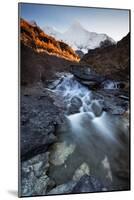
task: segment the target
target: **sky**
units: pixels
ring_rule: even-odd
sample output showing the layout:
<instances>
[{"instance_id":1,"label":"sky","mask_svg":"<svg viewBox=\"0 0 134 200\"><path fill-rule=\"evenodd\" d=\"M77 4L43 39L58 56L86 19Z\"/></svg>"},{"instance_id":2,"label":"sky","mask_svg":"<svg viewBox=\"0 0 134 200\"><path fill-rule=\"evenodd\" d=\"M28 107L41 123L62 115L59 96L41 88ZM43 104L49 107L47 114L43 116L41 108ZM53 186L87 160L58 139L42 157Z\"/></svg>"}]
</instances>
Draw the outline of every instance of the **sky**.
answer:
<instances>
[{"instance_id":1,"label":"sky","mask_svg":"<svg viewBox=\"0 0 134 200\"><path fill-rule=\"evenodd\" d=\"M35 4L31 4L21 3L19 8L20 12L20 17L29 21L33 20L42 28L46 26L48 26L52 27L56 29L60 32L64 32L65 31L76 21L80 22L81 25L86 29L91 32L104 33L111 37L116 41L118 41L124 37L129 31L129 11L127 10L112 9L92 8L74 7L64 6L60 6Z\"/></svg>"}]
</instances>

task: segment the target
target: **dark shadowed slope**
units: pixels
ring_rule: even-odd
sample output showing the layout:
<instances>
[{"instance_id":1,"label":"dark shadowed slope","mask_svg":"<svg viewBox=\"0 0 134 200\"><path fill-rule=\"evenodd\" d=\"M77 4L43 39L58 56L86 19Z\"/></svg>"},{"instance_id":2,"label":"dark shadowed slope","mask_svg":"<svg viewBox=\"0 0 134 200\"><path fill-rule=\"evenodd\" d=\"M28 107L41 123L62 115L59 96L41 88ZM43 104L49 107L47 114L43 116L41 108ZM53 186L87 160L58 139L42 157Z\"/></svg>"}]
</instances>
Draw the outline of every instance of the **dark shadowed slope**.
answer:
<instances>
[{"instance_id":1,"label":"dark shadowed slope","mask_svg":"<svg viewBox=\"0 0 134 200\"><path fill-rule=\"evenodd\" d=\"M129 52L130 44L130 33L114 45L109 46L105 45L104 44L101 48L97 48L93 50L89 50L89 52L85 55L83 57L81 61L81 65L82 64L90 65L90 68L101 75L105 75L113 79L125 80L129 79L129 71L130 65L129 67L130 51Z\"/></svg>"}]
</instances>

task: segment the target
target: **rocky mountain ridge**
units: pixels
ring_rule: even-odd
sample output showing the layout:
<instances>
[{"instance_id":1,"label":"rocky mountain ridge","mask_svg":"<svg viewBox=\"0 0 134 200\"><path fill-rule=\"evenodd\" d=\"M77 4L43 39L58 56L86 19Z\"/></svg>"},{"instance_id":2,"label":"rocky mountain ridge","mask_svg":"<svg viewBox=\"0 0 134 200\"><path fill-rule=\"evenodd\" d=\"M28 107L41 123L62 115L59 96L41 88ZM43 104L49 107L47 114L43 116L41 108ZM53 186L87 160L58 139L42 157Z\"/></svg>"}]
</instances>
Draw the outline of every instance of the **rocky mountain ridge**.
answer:
<instances>
[{"instance_id":1,"label":"rocky mountain ridge","mask_svg":"<svg viewBox=\"0 0 134 200\"><path fill-rule=\"evenodd\" d=\"M23 19L21 19L20 22L20 30L21 34L20 38L22 43L31 48L35 51L41 53L43 52L48 54L50 55L54 55L58 57L61 57L68 60L75 61L79 61L79 57L73 50L70 46L65 43L61 41L56 40L54 37L48 35L38 26L34 23L30 23Z\"/></svg>"}]
</instances>

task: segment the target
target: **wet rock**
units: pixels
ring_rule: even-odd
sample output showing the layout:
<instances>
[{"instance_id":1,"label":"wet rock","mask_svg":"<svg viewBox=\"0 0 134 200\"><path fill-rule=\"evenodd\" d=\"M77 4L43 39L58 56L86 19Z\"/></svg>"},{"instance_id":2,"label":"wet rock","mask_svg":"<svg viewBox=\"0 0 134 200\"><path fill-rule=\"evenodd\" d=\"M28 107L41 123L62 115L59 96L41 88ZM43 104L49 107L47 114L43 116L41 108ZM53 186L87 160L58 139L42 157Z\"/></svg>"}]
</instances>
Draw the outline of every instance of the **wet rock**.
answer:
<instances>
[{"instance_id":1,"label":"wet rock","mask_svg":"<svg viewBox=\"0 0 134 200\"><path fill-rule=\"evenodd\" d=\"M120 82L119 81L109 80L104 80L106 81L102 82L101 87L108 90L115 89L113 90L118 90L120 88L119 85Z\"/></svg>"},{"instance_id":2,"label":"wet rock","mask_svg":"<svg viewBox=\"0 0 134 200\"><path fill-rule=\"evenodd\" d=\"M103 185L98 179L93 176L84 175L74 187L72 191L72 193L79 193L90 192L94 192L103 191L104 186Z\"/></svg>"},{"instance_id":3,"label":"wet rock","mask_svg":"<svg viewBox=\"0 0 134 200\"><path fill-rule=\"evenodd\" d=\"M63 78L61 77L56 80L53 80L49 81L48 86L49 89L56 89L57 86L62 82Z\"/></svg>"},{"instance_id":4,"label":"wet rock","mask_svg":"<svg viewBox=\"0 0 134 200\"><path fill-rule=\"evenodd\" d=\"M87 77L88 79L88 75L90 75L91 69L90 71L90 66L86 66L76 65L71 65L70 68L72 70L70 70L72 74L73 74L77 77L81 78L85 80L87 79L88 81Z\"/></svg>"},{"instance_id":5,"label":"wet rock","mask_svg":"<svg viewBox=\"0 0 134 200\"><path fill-rule=\"evenodd\" d=\"M82 176L86 174L89 175L90 174L90 170L88 165L86 164L88 163L85 163L81 164L79 168L75 171L73 178L74 181L79 181L79 180Z\"/></svg>"},{"instance_id":6,"label":"wet rock","mask_svg":"<svg viewBox=\"0 0 134 200\"><path fill-rule=\"evenodd\" d=\"M45 195L46 193L47 187L49 184L50 179L49 178L47 175L43 175L45 176L42 176L38 179L36 181L34 186L34 190L33 195Z\"/></svg>"},{"instance_id":7,"label":"wet rock","mask_svg":"<svg viewBox=\"0 0 134 200\"><path fill-rule=\"evenodd\" d=\"M71 100L71 104L79 108L82 106L82 102L80 98L78 97L73 97Z\"/></svg>"},{"instance_id":8,"label":"wet rock","mask_svg":"<svg viewBox=\"0 0 134 200\"><path fill-rule=\"evenodd\" d=\"M95 177L91 176L85 175L81 177L80 180L76 180L76 181L73 180L61 185L59 185L51 190L51 191L48 192L47 195L56 194L67 194L87 192L92 192L105 191L108 189L104 187L99 180L98 181Z\"/></svg>"},{"instance_id":9,"label":"wet rock","mask_svg":"<svg viewBox=\"0 0 134 200\"><path fill-rule=\"evenodd\" d=\"M22 162L21 169L21 196L28 196L41 195L45 195L48 185L50 185L50 180L48 176L46 174L47 171L49 166L48 160L49 154L49 152L45 152L47 153L40 154L36 156L29 160Z\"/></svg>"},{"instance_id":10,"label":"wet rock","mask_svg":"<svg viewBox=\"0 0 134 200\"><path fill-rule=\"evenodd\" d=\"M67 135L71 130L70 123L67 117L65 117L64 122L61 124L57 125L56 131L56 135L58 136L62 134L63 135Z\"/></svg>"},{"instance_id":11,"label":"wet rock","mask_svg":"<svg viewBox=\"0 0 134 200\"><path fill-rule=\"evenodd\" d=\"M79 110L82 105L82 102L80 98L75 96L75 97L72 98L70 104L68 111L69 114L79 113Z\"/></svg>"},{"instance_id":12,"label":"wet rock","mask_svg":"<svg viewBox=\"0 0 134 200\"><path fill-rule=\"evenodd\" d=\"M83 66L85 65L81 66L81 65L79 66L75 65L77 66L72 65L74 66L71 66L71 72L76 78L80 83L86 86L90 89L94 90L99 89L101 88L101 84L104 80L105 82L106 77L101 75L101 76L93 71L90 70L90 66Z\"/></svg>"},{"instance_id":13,"label":"wet rock","mask_svg":"<svg viewBox=\"0 0 134 200\"><path fill-rule=\"evenodd\" d=\"M63 143L55 143L52 148L53 150L51 151L50 158L50 162L54 165L62 165L68 157L71 153L72 154L75 149L75 145L71 144L67 144L66 142L61 142Z\"/></svg>"},{"instance_id":14,"label":"wet rock","mask_svg":"<svg viewBox=\"0 0 134 200\"><path fill-rule=\"evenodd\" d=\"M74 181L70 181L66 183L65 184L59 185L47 193L47 195L58 194L70 194L71 193L73 189L76 184L76 182Z\"/></svg>"},{"instance_id":15,"label":"wet rock","mask_svg":"<svg viewBox=\"0 0 134 200\"><path fill-rule=\"evenodd\" d=\"M48 160L49 156L49 152L45 152L47 153L38 154L40 155L35 156L32 158L26 161L22 162L22 171L25 173L29 173L31 170L34 171L34 172L37 177L41 175L42 172L46 172L46 171L49 166Z\"/></svg>"},{"instance_id":16,"label":"wet rock","mask_svg":"<svg viewBox=\"0 0 134 200\"><path fill-rule=\"evenodd\" d=\"M112 97L105 96L104 99L104 109L106 108L109 112L115 115L123 115L126 110L128 109L128 105L129 105L127 101L119 98L117 95L117 97L113 95L110 96Z\"/></svg>"},{"instance_id":17,"label":"wet rock","mask_svg":"<svg viewBox=\"0 0 134 200\"><path fill-rule=\"evenodd\" d=\"M119 95L119 98L126 100L128 100L129 102L129 97L124 95Z\"/></svg>"},{"instance_id":18,"label":"wet rock","mask_svg":"<svg viewBox=\"0 0 134 200\"><path fill-rule=\"evenodd\" d=\"M90 89L95 90L95 89L99 89L100 87L100 83L99 83L95 81L88 81L80 80L81 83L86 86Z\"/></svg>"},{"instance_id":19,"label":"wet rock","mask_svg":"<svg viewBox=\"0 0 134 200\"><path fill-rule=\"evenodd\" d=\"M71 72L75 77L79 79L79 81L84 83L83 81L88 81L86 82L85 83L85 84L90 85L90 82L93 82L97 84L98 82L98 84L104 81L105 80L105 76L101 76L98 74L90 70L90 66L78 65L72 65L71 68Z\"/></svg>"},{"instance_id":20,"label":"wet rock","mask_svg":"<svg viewBox=\"0 0 134 200\"><path fill-rule=\"evenodd\" d=\"M117 94L119 93L114 93L113 90L110 92L101 90L96 92L94 90L93 95L93 99L98 100L102 99L100 100L104 103L101 103L102 110L103 110L112 114L116 115L120 115L125 114L123 113L127 110L129 105L128 100L120 98L121 93Z\"/></svg>"},{"instance_id":21,"label":"wet rock","mask_svg":"<svg viewBox=\"0 0 134 200\"><path fill-rule=\"evenodd\" d=\"M116 106L115 108L114 105L112 109L114 110L111 110L111 113L115 115L122 115L125 111L125 109L120 106Z\"/></svg>"},{"instance_id":22,"label":"wet rock","mask_svg":"<svg viewBox=\"0 0 134 200\"><path fill-rule=\"evenodd\" d=\"M91 108L96 117L99 117L102 113L103 112L102 105L98 103L100 102L96 101L98 100L94 100L91 105Z\"/></svg>"}]
</instances>

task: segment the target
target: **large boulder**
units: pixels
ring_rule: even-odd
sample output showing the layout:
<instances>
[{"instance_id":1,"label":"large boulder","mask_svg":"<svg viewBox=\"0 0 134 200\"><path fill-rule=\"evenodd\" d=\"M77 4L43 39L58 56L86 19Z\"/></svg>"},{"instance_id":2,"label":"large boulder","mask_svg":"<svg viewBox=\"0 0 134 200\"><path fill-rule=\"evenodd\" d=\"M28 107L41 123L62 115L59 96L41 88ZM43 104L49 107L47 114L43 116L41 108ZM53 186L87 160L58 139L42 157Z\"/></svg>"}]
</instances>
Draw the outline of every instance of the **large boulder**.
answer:
<instances>
[{"instance_id":1,"label":"large boulder","mask_svg":"<svg viewBox=\"0 0 134 200\"><path fill-rule=\"evenodd\" d=\"M95 177L93 176L85 175L81 177L80 180L75 180L75 181L73 180L61 185L59 185L47 193L48 195L55 194L67 194L78 193L93 192L106 191L106 187L105 189L104 187L100 180L99 180Z\"/></svg>"},{"instance_id":2,"label":"large boulder","mask_svg":"<svg viewBox=\"0 0 134 200\"><path fill-rule=\"evenodd\" d=\"M75 148L75 145L73 144L68 144L65 142L58 142L60 143L55 143L52 148L50 156L50 163L56 166L58 166L64 164L67 159L68 159L69 155L70 155L74 152Z\"/></svg>"},{"instance_id":3,"label":"large boulder","mask_svg":"<svg viewBox=\"0 0 134 200\"><path fill-rule=\"evenodd\" d=\"M96 117L98 117L102 114L103 110L103 108L101 104L100 104L98 100L93 100L91 104L91 108Z\"/></svg>"},{"instance_id":4,"label":"large boulder","mask_svg":"<svg viewBox=\"0 0 134 200\"><path fill-rule=\"evenodd\" d=\"M100 180L99 181L96 177L92 176L85 175L83 176L82 176L80 180L78 182L74 187L72 191L72 193L79 193L92 192L96 192L103 191L105 189L103 185Z\"/></svg>"},{"instance_id":5,"label":"large boulder","mask_svg":"<svg viewBox=\"0 0 134 200\"><path fill-rule=\"evenodd\" d=\"M76 182L74 181L70 181L64 184L60 185L59 185L48 192L47 195L51 195L54 194L52 195L57 194L70 194L71 193L73 189L76 184Z\"/></svg>"},{"instance_id":6,"label":"large boulder","mask_svg":"<svg viewBox=\"0 0 134 200\"><path fill-rule=\"evenodd\" d=\"M48 160L49 156L49 152L48 152L37 155L26 161L22 162L21 167L21 188L20 193L19 191L21 197L26 196L24 197L28 196L45 195L48 188L53 187L55 183L51 180L50 179L46 174L49 166Z\"/></svg>"},{"instance_id":7,"label":"large boulder","mask_svg":"<svg viewBox=\"0 0 134 200\"><path fill-rule=\"evenodd\" d=\"M100 83L105 80L105 76L101 76L93 71L92 69L91 71L91 66L81 65L71 65L71 73L76 77L81 80L86 81L94 81Z\"/></svg>"},{"instance_id":8,"label":"large boulder","mask_svg":"<svg viewBox=\"0 0 134 200\"><path fill-rule=\"evenodd\" d=\"M68 113L71 114L79 113L79 110L82 105L82 102L80 98L76 96L72 97L72 98L70 102L70 105L68 109Z\"/></svg>"},{"instance_id":9,"label":"large boulder","mask_svg":"<svg viewBox=\"0 0 134 200\"><path fill-rule=\"evenodd\" d=\"M85 161L84 164L83 162L75 172L73 176L73 180L75 181L79 181L81 177L85 175L85 174L90 175L90 170L89 166Z\"/></svg>"},{"instance_id":10,"label":"large boulder","mask_svg":"<svg viewBox=\"0 0 134 200\"><path fill-rule=\"evenodd\" d=\"M91 66L81 65L71 65L71 73L75 76L78 81L84 85L89 87L91 89L95 89L100 88L101 83L107 78L105 76L101 76L93 71L94 70L89 69L91 68Z\"/></svg>"},{"instance_id":11,"label":"large boulder","mask_svg":"<svg viewBox=\"0 0 134 200\"><path fill-rule=\"evenodd\" d=\"M91 106L96 116L99 115L97 116L101 115L102 111L106 111L112 114L117 115L121 115L128 109L129 103L129 98L126 97L128 96L122 96L120 92L119 93L115 92L115 94L113 90L110 92L105 91L101 90L99 91L93 91L93 100L94 98L93 102L93 105ZM98 105L95 103L94 102L96 102L98 101L100 105Z\"/></svg>"},{"instance_id":12,"label":"large boulder","mask_svg":"<svg viewBox=\"0 0 134 200\"><path fill-rule=\"evenodd\" d=\"M56 141L56 136L54 135L56 126L57 124L62 123L64 116L63 118L62 112L54 103L53 99L52 99L47 91L43 93L39 94L40 93L34 94L29 94L29 92L25 93L24 94L22 90L21 101L21 124L20 128L21 132L20 136L21 152L21 159L24 160L28 159L33 156L46 151L49 145Z\"/></svg>"}]
</instances>

